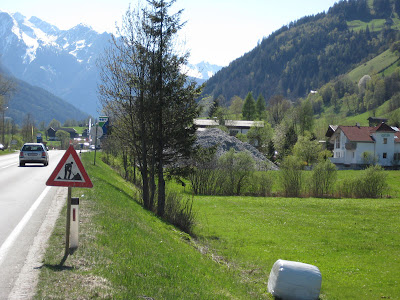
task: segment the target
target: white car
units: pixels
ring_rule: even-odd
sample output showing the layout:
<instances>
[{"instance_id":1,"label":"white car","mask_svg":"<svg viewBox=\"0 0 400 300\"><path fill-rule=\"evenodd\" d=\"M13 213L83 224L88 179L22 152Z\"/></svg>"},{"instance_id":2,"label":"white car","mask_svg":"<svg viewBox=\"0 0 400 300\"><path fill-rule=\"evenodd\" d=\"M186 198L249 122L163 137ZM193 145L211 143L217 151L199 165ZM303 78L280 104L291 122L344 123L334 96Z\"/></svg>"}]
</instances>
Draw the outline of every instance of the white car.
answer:
<instances>
[{"instance_id":1,"label":"white car","mask_svg":"<svg viewBox=\"0 0 400 300\"><path fill-rule=\"evenodd\" d=\"M26 163L42 163L46 167L49 163L49 158L48 153L46 148L43 144L39 143L25 143L21 150L20 149L19 161L19 165L24 167Z\"/></svg>"}]
</instances>

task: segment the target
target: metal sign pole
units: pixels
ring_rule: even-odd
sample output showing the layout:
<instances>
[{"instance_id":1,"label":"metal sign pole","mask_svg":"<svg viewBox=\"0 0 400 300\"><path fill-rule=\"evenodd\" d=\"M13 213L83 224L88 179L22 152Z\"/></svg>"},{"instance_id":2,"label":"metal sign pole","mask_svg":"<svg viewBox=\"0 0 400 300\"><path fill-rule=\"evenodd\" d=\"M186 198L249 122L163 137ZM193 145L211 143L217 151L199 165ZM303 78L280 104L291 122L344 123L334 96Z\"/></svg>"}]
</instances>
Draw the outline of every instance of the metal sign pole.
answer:
<instances>
[{"instance_id":1,"label":"metal sign pole","mask_svg":"<svg viewBox=\"0 0 400 300\"><path fill-rule=\"evenodd\" d=\"M65 251L64 256L61 262L60 263L61 267L63 265L68 257L69 253L69 244L70 232L70 228L71 208L71 200L72 188L68 186L67 208L67 212L66 227L65 247Z\"/></svg>"},{"instance_id":2,"label":"metal sign pole","mask_svg":"<svg viewBox=\"0 0 400 300\"><path fill-rule=\"evenodd\" d=\"M76 249L77 243L72 245L74 246L70 249L71 218L71 210L72 200L71 196L72 192L72 187L81 187L92 188L93 185L78 155L71 144L46 182L46 186L59 186L68 187L67 204L66 234L65 241L65 251L64 256L59 265L62 266L70 254L72 255ZM79 222L75 217L71 222ZM73 177L71 179L70 177L72 173ZM73 199L79 199L78 197Z\"/></svg>"},{"instance_id":3,"label":"metal sign pole","mask_svg":"<svg viewBox=\"0 0 400 300\"><path fill-rule=\"evenodd\" d=\"M95 134L95 146L94 161L94 165L96 165L96 159L97 143L97 128L98 130L97 122L97 118L95 121L95 129L96 127L95 131L96 129Z\"/></svg>"}]
</instances>

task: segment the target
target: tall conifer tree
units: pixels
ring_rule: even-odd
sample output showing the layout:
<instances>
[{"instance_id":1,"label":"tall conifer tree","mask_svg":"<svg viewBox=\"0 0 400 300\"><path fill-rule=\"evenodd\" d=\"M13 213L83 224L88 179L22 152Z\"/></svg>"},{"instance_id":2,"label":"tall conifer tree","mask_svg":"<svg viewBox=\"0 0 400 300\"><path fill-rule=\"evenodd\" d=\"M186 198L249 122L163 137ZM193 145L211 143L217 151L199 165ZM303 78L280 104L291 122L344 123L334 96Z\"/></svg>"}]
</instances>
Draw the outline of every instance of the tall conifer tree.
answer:
<instances>
[{"instance_id":1,"label":"tall conifer tree","mask_svg":"<svg viewBox=\"0 0 400 300\"><path fill-rule=\"evenodd\" d=\"M266 109L265 100L261 93L257 98L256 107L256 114L258 119L262 119L264 113Z\"/></svg>"},{"instance_id":2,"label":"tall conifer tree","mask_svg":"<svg viewBox=\"0 0 400 300\"><path fill-rule=\"evenodd\" d=\"M252 92L249 92L246 97L245 100L242 112L244 121L245 120L254 120L256 117L256 106L255 101L253 97Z\"/></svg>"},{"instance_id":3,"label":"tall conifer tree","mask_svg":"<svg viewBox=\"0 0 400 300\"><path fill-rule=\"evenodd\" d=\"M190 154L195 137L195 127L193 123L194 118L198 116L199 110L195 99L200 91L194 82L189 82L187 76L180 72L181 66L187 63L188 53L181 55L176 52L174 46L176 35L183 25L180 21L181 11L173 15L168 15L168 10L175 1L155 0L147 0L147 6L132 11L128 10L123 22L123 26L119 33L122 38L114 38L112 45L101 62L102 69L101 74L102 83L99 87L103 107L113 115L116 125L114 131L117 137L123 140L132 151L134 156L138 159L139 168L142 176L143 202L146 208L153 210L156 205L158 215L163 216L165 208L165 186L164 175L165 167Z\"/></svg>"}]
</instances>

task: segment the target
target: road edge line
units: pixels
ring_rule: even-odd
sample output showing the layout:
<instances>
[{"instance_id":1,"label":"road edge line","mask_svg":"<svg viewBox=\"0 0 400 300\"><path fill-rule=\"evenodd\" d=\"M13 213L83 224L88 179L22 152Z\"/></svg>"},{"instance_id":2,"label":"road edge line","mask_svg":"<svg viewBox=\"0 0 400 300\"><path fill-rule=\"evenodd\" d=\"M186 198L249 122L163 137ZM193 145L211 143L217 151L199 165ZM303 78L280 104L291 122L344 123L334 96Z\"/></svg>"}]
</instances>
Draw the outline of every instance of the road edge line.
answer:
<instances>
[{"instance_id":1,"label":"road edge line","mask_svg":"<svg viewBox=\"0 0 400 300\"><path fill-rule=\"evenodd\" d=\"M4 258L8 253L9 250L32 216L33 214L47 194L50 191L51 187L47 186L26 213L18 224L10 234L0 248L0 265L1 265Z\"/></svg>"},{"instance_id":2,"label":"road edge line","mask_svg":"<svg viewBox=\"0 0 400 300\"><path fill-rule=\"evenodd\" d=\"M10 294L9 295L8 300L32 299L35 294L40 270L43 264L43 257L47 248L49 239L54 229L55 224L65 203L65 200L67 196L67 189L59 187L47 212L46 216L35 237L32 245L29 250L27 257Z\"/></svg>"}]
</instances>

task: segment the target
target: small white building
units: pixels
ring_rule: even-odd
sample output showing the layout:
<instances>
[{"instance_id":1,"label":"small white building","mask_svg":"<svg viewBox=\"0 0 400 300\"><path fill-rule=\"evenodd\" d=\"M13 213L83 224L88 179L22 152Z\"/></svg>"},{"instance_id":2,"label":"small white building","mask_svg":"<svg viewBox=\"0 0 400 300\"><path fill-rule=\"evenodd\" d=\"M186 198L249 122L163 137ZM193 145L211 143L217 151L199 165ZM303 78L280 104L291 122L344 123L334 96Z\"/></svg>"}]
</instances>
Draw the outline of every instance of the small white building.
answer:
<instances>
[{"instance_id":1,"label":"small white building","mask_svg":"<svg viewBox=\"0 0 400 300\"><path fill-rule=\"evenodd\" d=\"M225 125L228 129L230 133L230 135L236 136L236 134L240 133L245 134L248 132L251 127L264 127L264 122L262 121L257 121L235 120L225 120ZM219 123L217 119L194 119L194 123L198 128L198 130L205 130L206 128L210 128L219 126Z\"/></svg>"},{"instance_id":2,"label":"small white building","mask_svg":"<svg viewBox=\"0 0 400 300\"><path fill-rule=\"evenodd\" d=\"M357 167L365 164L364 153L368 153L371 158L379 165L387 167L398 166L400 158L400 133L398 129L394 127L393 128L384 123L382 123L375 127L363 126L338 126L328 140L333 146L333 156L331 160L334 164L338 165L353 166Z\"/></svg>"}]
</instances>

